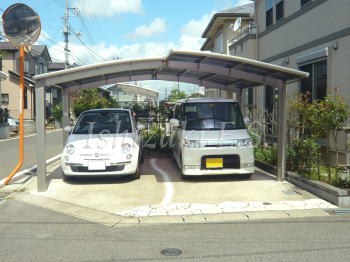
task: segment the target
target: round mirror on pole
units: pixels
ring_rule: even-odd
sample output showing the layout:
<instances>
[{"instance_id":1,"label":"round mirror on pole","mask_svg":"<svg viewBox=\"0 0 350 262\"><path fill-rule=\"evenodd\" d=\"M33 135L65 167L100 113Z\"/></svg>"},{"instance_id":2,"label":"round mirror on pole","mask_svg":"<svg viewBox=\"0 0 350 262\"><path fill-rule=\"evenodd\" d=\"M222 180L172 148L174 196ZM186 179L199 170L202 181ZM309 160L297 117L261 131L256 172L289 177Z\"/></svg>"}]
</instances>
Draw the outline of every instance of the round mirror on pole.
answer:
<instances>
[{"instance_id":1,"label":"round mirror on pole","mask_svg":"<svg viewBox=\"0 0 350 262\"><path fill-rule=\"evenodd\" d=\"M41 30L41 26L40 19L37 13L25 4L18 3L12 5L6 9L2 17L3 19L3 29L6 36L10 43L11 43L15 46L19 47L19 71L20 79L19 83L20 95L20 105L19 118L20 122L19 133L19 159L17 165L5 180L3 183L7 185L14 175L21 169L24 157L24 98L25 94L24 73L24 65L25 47L28 47L34 43L39 37Z\"/></svg>"},{"instance_id":2,"label":"round mirror on pole","mask_svg":"<svg viewBox=\"0 0 350 262\"><path fill-rule=\"evenodd\" d=\"M34 43L38 38L40 34L41 30L41 26L40 19L37 13L32 9L24 4L18 3L14 4L7 8L2 17L3 19L3 29L6 36L11 43L17 47L21 47L28 46Z\"/></svg>"}]
</instances>

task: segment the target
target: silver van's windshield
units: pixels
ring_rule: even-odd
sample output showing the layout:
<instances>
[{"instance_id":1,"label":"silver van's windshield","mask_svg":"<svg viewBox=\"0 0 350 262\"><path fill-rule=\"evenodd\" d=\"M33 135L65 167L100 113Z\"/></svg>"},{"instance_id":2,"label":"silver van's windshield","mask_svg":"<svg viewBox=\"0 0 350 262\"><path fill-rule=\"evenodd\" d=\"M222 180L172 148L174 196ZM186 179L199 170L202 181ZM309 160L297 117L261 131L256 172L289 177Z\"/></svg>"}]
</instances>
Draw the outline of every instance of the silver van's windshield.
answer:
<instances>
[{"instance_id":1,"label":"silver van's windshield","mask_svg":"<svg viewBox=\"0 0 350 262\"><path fill-rule=\"evenodd\" d=\"M131 121L128 111L101 111L99 112L88 112L83 114L79 119L73 131L73 134L98 134L103 133L107 134L130 133L132 132L132 128Z\"/></svg>"},{"instance_id":2,"label":"silver van's windshield","mask_svg":"<svg viewBox=\"0 0 350 262\"><path fill-rule=\"evenodd\" d=\"M245 127L243 119L238 103L228 102L211 102L209 103L188 103L184 105L184 120L185 130L224 130L245 129Z\"/></svg>"}]
</instances>

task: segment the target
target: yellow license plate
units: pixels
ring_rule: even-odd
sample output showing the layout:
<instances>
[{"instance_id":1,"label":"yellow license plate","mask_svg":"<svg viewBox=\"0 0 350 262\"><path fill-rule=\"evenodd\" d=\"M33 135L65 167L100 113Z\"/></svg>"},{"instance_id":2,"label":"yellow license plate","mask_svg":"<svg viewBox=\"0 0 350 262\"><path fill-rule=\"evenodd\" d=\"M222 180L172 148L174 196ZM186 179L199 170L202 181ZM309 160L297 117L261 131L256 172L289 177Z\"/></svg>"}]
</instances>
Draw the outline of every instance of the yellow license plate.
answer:
<instances>
[{"instance_id":1,"label":"yellow license plate","mask_svg":"<svg viewBox=\"0 0 350 262\"><path fill-rule=\"evenodd\" d=\"M206 168L223 168L223 158L207 158L206 161Z\"/></svg>"}]
</instances>

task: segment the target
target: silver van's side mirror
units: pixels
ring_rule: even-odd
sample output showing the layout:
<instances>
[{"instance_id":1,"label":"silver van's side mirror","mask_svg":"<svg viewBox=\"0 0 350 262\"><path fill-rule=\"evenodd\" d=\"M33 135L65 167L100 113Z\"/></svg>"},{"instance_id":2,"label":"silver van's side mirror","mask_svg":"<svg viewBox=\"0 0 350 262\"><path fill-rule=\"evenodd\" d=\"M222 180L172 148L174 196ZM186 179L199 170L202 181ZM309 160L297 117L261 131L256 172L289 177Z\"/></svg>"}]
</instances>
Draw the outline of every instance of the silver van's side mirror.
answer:
<instances>
[{"instance_id":1,"label":"silver van's side mirror","mask_svg":"<svg viewBox=\"0 0 350 262\"><path fill-rule=\"evenodd\" d=\"M72 126L65 126L64 129L64 131L69 133L72 132L73 128Z\"/></svg>"},{"instance_id":2,"label":"silver van's side mirror","mask_svg":"<svg viewBox=\"0 0 350 262\"><path fill-rule=\"evenodd\" d=\"M138 123L137 126L137 130L141 131L146 129L145 125L141 124Z\"/></svg>"},{"instance_id":3,"label":"silver van's side mirror","mask_svg":"<svg viewBox=\"0 0 350 262\"><path fill-rule=\"evenodd\" d=\"M249 117L245 117L244 119L244 123L247 124L251 123L251 121Z\"/></svg>"},{"instance_id":4,"label":"silver van's side mirror","mask_svg":"<svg viewBox=\"0 0 350 262\"><path fill-rule=\"evenodd\" d=\"M169 122L170 126L173 127L179 127L180 125L179 120L177 119L173 119L175 118L169 120Z\"/></svg>"}]
</instances>

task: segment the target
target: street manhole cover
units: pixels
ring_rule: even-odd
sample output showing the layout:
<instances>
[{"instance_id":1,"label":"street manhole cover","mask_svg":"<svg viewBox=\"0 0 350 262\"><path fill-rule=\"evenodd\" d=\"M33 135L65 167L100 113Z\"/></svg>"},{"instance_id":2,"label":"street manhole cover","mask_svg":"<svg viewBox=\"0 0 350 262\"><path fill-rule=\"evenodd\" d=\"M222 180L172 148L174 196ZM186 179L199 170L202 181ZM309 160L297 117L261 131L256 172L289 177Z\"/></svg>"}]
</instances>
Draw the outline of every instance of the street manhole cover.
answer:
<instances>
[{"instance_id":1,"label":"street manhole cover","mask_svg":"<svg viewBox=\"0 0 350 262\"><path fill-rule=\"evenodd\" d=\"M183 253L182 252L182 251L178 249L174 248L166 248L168 249L164 249L161 251L161 255L162 254L166 256L177 256Z\"/></svg>"}]
</instances>

